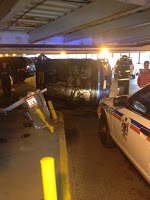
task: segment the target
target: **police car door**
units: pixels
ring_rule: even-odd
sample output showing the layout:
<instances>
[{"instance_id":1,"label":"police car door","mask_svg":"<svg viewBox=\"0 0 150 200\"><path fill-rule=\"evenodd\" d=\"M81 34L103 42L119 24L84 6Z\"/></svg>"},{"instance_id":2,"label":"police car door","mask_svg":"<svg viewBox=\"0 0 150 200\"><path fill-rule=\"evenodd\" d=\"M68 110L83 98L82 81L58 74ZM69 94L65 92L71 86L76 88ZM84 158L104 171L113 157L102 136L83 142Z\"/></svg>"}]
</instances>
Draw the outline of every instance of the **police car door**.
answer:
<instances>
[{"instance_id":1,"label":"police car door","mask_svg":"<svg viewBox=\"0 0 150 200\"><path fill-rule=\"evenodd\" d=\"M150 84L149 87L141 90L130 98L128 103L127 108L123 108L116 111L114 116L117 115L116 119L114 118L115 125L117 123L117 128L114 127L114 137L116 141L118 144L128 157L145 177L150 181L150 128ZM116 122L117 118L118 122Z\"/></svg>"},{"instance_id":2,"label":"police car door","mask_svg":"<svg viewBox=\"0 0 150 200\"><path fill-rule=\"evenodd\" d=\"M133 162L141 172L147 179L150 183L150 85L149 85L138 92L132 96L129 100L128 107L127 116L129 119L129 129L126 137L127 143L127 149L129 156Z\"/></svg>"},{"instance_id":3,"label":"police car door","mask_svg":"<svg viewBox=\"0 0 150 200\"><path fill-rule=\"evenodd\" d=\"M117 107L114 109L113 118L113 136L114 140L115 140L122 150L126 152L128 144L127 146L127 137L129 129L129 116L127 114L127 109L125 108L121 108Z\"/></svg>"}]
</instances>

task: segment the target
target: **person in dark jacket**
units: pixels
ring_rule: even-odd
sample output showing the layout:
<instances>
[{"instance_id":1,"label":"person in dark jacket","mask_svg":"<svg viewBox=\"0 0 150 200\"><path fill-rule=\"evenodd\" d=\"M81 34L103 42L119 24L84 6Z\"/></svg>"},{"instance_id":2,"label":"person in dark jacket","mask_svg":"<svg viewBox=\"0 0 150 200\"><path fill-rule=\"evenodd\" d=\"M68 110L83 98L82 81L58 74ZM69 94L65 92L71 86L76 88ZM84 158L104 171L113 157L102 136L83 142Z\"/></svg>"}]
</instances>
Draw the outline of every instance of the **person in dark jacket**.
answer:
<instances>
[{"instance_id":1,"label":"person in dark jacket","mask_svg":"<svg viewBox=\"0 0 150 200\"><path fill-rule=\"evenodd\" d=\"M45 73L46 63L45 63L47 59L47 57L45 55L41 54L38 58L36 64L36 88L39 89L43 89L45 84Z\"/></svg>"},{"instance_id":2,"label":"person in dark jacket","mask_svg":"<svg viewBox=\"0 0 150 200\"><path fill-rule=\"evenodd\" d=\"M0 76L2 85L3 93L4 96L9 97L11 96L11 78L10 80L11 71L9 67L7 65L5 61L3 61L2 64L0 72Z\"/></svg>"},{"instance_id":3,"label":"person in dark jacket","mask_svg":"<svg viewBox=\"0 0 150 200\"><path fill-rule=\"evenodd\" d=\"M116 65L117 65L115 72L118 74L118 78L120 79L129 78L130 74L130 61L131 63L130 58L129 60L127 56L124 56L118 60Z\"/></svg>"}]
</instances>

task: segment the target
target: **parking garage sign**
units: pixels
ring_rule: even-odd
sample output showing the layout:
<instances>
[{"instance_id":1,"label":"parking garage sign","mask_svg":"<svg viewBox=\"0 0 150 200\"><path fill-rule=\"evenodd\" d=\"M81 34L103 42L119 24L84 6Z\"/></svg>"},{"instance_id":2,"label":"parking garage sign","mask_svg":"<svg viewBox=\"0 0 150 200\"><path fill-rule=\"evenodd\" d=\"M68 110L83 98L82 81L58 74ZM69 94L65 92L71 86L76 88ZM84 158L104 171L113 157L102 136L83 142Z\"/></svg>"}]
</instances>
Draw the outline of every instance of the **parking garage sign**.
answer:
<instances>
[{"instance_id":1,"label":"parking garage sign","mask_svg":"<svg viewBox=\"0 0 150 200\"><path fill-rule=\"evenodd\" d=\"M26 100L30 108L38 104L37 103L37 102L35 98L33 97L35 96L32 96L27 99Z\"/></svg>"}]
</instances>

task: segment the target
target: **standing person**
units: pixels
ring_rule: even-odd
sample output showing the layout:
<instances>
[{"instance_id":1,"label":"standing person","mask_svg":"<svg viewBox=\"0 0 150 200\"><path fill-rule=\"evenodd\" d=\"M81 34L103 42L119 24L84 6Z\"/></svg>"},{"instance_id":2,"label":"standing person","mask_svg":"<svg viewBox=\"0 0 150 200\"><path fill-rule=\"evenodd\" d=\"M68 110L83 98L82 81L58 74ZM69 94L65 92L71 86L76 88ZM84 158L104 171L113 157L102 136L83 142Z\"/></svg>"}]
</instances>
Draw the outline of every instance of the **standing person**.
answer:
<instances>
[{"instance_id":1,"label":"standing person","mask_svg":"<svg viewBox=\"0 0 150 200\"><path fill-rule=\"evenodd\" d=\"M123 56L117 61L116 65L117 65L115 72L116 73L118 74L118 95L125 95L129 94L129 90L130 74L130 60L127 56Z\"/></svg>"},{"instance_id":2,"label":"standing person","mask_svg":"<svg viewBox=\"0 0 150 200\"><path fill-rule=\"evenodd\" d=\"M10 80L11 71L9 67L7 65L5 61L3 61L2 64L0 72L1 82L2 83L3 95L6 96L10 97L11 95L11 78Z\"/></svg>"},{"instance_id":3,"label":"standing person","mask_svg":"<svg viewBox=\"0 0 150 200\"><path fill-rule=\"evenodd\" d=\"M46 58L42 53L38 58L36 64L36 88L38 89L42 89L44 88L45 80L44 82L45 77L44 76L45 68L46 64L45 63Z\"/></svg>"},{"instance_id":4,"label":"standing person","mask_svg":"<svg viewBox=\"0 0 150 200\"><path fill-rule=\"evenodd\" d=\"M138 77L137 82L138 86L141 88L148 84L149 82L150 84L150 72L149 65L149 61L145 61L144 64L144 70L141 70Z\"/></svg>"}]
</instances>

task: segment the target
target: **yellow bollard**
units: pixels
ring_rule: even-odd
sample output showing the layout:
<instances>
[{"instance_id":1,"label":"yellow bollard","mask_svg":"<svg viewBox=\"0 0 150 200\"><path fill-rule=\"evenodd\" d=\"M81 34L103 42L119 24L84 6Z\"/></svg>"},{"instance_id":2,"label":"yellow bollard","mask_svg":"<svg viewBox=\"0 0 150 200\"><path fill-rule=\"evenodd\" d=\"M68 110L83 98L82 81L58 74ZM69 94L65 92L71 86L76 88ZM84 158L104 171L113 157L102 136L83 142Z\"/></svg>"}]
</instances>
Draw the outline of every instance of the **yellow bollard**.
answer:
<instances>
[{"instance_id":1,"label":"yellow bollard","mask_svg":"<svg viewBox=\"0 0 150 200\"><path fill-rule=\"evenodd\" d=\"M41 165L41 169L43 185L44 200L57 200L57 191L56 184L55 169L54 158L50 157L46 157L40 160Z\"/></svg>"},{"instance_id":2,"label":"yellow bollard","mask_svg":"<svg viewBox=\"0 0 150 200\"><path fill-rule=\"evenodd\" d=\"M54 120L57 120L58 119L55 111L53 105L51 101L49 99L48 104L49 108L51 113Z\"/></svg>"},{"instance_id":3,"label":"yellow bollard","mask_svg":"<svg viewBox=\"0 0 150 200\"><path fill-rule=\"evenodd\" d=\"M42 112L38 107L36 110L36 112L45 124L47 126L51 133L54 133L54 127L50 125L50 124L43 113Z\"/></svg>"}]
</instances>

